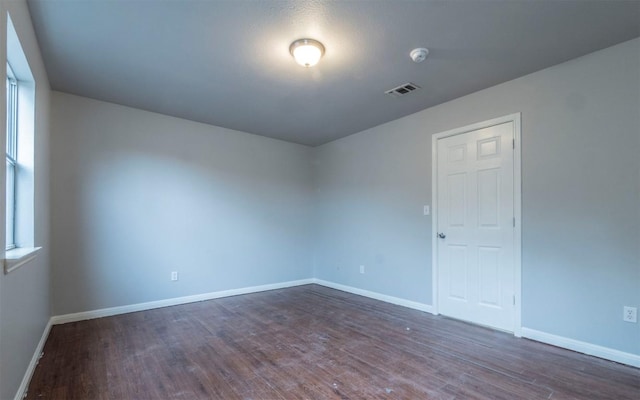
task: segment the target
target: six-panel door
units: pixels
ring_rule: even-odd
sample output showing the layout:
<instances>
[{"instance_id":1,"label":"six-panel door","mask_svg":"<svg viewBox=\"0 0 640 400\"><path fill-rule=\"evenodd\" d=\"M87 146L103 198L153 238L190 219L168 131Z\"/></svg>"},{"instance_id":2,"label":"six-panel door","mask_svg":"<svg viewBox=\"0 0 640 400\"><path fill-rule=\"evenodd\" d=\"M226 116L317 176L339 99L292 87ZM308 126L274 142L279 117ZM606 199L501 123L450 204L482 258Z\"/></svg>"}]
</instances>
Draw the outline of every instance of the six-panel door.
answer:
<instances>
[{"instance_id":1,"label":"six-panel door","mask_svg":"<svg viewBox=\"0 0 640 400\"><path fill-rule=\"evenodd\" d=\"M514 328L514 216L513 121L497 125L444 138L438 140L438 183L438 275L438 292L439 312L445 315L512 332Z\"/></svg>"}]
</instances>

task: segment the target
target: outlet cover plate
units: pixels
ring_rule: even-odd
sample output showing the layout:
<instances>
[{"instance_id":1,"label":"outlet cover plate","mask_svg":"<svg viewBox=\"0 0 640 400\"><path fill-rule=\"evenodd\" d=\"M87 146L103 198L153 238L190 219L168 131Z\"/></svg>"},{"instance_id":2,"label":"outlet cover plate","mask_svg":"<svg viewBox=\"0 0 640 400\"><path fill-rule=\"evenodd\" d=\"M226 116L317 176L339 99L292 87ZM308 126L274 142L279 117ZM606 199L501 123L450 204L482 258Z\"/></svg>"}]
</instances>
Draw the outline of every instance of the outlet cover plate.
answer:
<instances>
[{"instance_id":1,"label":"outlet cover plate","mask_svg":"<svg viewBox=\"0 0 640 400\"><path fill-rule=\"evenodd\" d=\"M623 320L626 322L637 323L637 309L638 308L634 307L625 306L623 310Z\"/></svg>"}]
</instances>

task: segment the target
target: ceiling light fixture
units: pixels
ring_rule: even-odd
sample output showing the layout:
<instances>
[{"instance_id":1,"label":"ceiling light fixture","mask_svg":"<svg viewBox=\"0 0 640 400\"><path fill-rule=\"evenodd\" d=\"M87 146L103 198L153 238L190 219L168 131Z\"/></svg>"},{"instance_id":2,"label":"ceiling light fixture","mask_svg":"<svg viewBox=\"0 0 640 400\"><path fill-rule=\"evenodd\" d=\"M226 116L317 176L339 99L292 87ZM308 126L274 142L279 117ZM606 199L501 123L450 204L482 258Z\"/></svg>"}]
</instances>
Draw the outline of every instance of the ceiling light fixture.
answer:
<instances>
[{"instance_id":1,"label":"ceiling light fixture","mask_svg":"<svg viewBox=\"0 0 640 400\"><path fill-rule=\"evenodd\" d=\"M319 41L312 39L299 39L290 44L290 52L298 64L305 67L311 67L318 63L325 51L324 46Z\"/></svg>"}]
</instances>

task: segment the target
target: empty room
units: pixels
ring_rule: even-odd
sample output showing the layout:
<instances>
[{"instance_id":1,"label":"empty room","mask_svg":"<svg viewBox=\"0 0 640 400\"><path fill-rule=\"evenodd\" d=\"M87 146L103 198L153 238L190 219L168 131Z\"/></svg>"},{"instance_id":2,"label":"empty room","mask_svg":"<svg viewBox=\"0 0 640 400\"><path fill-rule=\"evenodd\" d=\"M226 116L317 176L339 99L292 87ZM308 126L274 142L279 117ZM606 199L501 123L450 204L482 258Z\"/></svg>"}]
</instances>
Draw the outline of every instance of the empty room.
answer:
<instances>
[{"instance_id":1,"label":"empty room","mask_svg":"<svg viewBox=\"0 0 640 400\"><path fill-rule=\"evenodd\" d=\"M0 237L6 243L0 279L0 399L443 399L640 399L640 1L277 0L1 0L0 5L0 69L6 78L0 106L6 155Z\"/></svg>"}]
</instances>

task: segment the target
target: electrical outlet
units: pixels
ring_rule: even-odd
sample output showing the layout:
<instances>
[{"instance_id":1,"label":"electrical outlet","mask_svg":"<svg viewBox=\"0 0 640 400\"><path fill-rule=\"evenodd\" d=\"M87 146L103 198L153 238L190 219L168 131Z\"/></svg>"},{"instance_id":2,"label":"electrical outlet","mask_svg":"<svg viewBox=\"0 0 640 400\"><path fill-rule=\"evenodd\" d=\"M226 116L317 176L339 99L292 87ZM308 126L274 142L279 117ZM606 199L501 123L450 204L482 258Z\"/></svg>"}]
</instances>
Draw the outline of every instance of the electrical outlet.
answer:
<instances>
[{"instance_id":1,"label":"electrical outlet","mask_svg":"<svg viewBox=\"0 0 640 400\"><path fill-rule=\"evenodd\" d=\"M623 319L626 323L627 322L637 323L637 308L635 307L625 306L623 309Z\"/></svg>"},{"instance_id":2,"label":"electrical outlet","mask_svg":"<svg viewBox=\"0 0 640 400\"><path fill-rule=\"evenodd\" d=\"M428 205L424 205L423 208L423 215L427 216L430 215L430 206Z\"/></svg>"},{"instance_id":3,"label":"electrical outlet","mask_svg":"<svg viewBox=\"0 0 640 400\"><path fill-rule=\"evenodd\" d=\"M365 273L365 267L364 265L360 265L360 273L363 274Z\"/></svg>"},{"instance_id":4,"label":"electrical outlet","mask_svg":"<svg viewBox=\"0 0 640 400\"><path fill-rule=\"evenodd\" d=\"M177 271L173 271L172 273L171 271L171 280L174 281L178 281L178 273Z\"/></svg>"}]
</instances>

